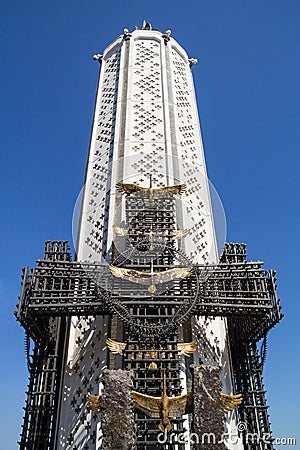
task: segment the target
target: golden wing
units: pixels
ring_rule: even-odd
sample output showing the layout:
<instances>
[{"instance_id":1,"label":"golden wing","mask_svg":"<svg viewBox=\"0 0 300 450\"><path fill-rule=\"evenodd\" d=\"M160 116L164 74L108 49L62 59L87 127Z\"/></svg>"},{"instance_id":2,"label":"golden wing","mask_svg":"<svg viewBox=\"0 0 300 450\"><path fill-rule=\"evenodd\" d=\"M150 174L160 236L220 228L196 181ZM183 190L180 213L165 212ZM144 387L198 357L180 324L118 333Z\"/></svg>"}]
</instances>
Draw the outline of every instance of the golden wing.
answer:
<instances>
[{"instance_id":1,"label":"golden wing","mask_svg":"<svg viewBox=\"0 0 300 450\"><path fill-rule=\"evenodd\" d=\"M178 194L180 195L185 191L186 187L186 185L184 184L179 184L181 185L168 186L156 189L154 189L155 195L165 196L168 195L174 195Z\"/></svg>"},{"instance_id":2,"label":"golden wing","mask_svg":"<svg viewBox=\"0 0 300 450\"><path fill-rule=\"evenodd\" d=\"M145 414L152 417L160 417L161 401L161 397L154 397L139 393L135 391L132 391L132 397L136 408Z\"/></svg>"},{"instance_id":3,"label":"golden wing","mask_svg":"<svg viewBox=\"0 0 300 450\"><path fill-rule=\"evenodd\" d=\"M223 408L225 412L227 411L231 411L236 408L236 407L242 403L243 399L241 394L234 395L220 394L221 402Z\"/></svg>"},{"instance_id":4,"label":"golden wing","mask_svg":"<svg viewBox=\"0 0 300 450\"><path fill-rule=\"evenodd\" d=\"M88 394L86 398L87 400L87 408L92 411L96 413L100 413L100 396L89 394Z\"/></svg>"},{"instance_id":5,"label":"golden wing","mask_svg":"<svg viewBox=\"0 0 300 450\"><path fill-rule=\"evenodd\" d=\"M187 229L183 230L174 230L172 233L174 238L178 240L180 240L184 238L189 234L189 230Z\"/></svg>"},{"instance_id":6,"label":"golden wing","mask_svg":"<svg viewBox=\"0 0 300 450\"><path fill-rule=\"evenodd\" d=\"M197 344L196 340L194 340L188 343L179 343L177 344L177 348L179 352L179 355L183 355L188 356L192 355L196 350L197 348Z\"/></svg>"},{"instance_id":7,"label":"golden wing","mask_svg":"<svg viewBox=\"0 0 300 450\"><path fill-rule=\"evenodd\" d=\"M147 188L144 188L136 184L132 183L133 184L128 184L120 182L118 182L117 181L116 186L117 191L122 192L120 193L132 194L138 191L145 190L147 190Z\"/></svg>"},{"instance_id":8,"label":"golden wing","mask_svg":"<svg viewBox=\"0 0 300 450\"><path fill-rule=\"evenodd\" d=\"M153 277L153 284L170 282L171 281L178 278L184 278L188 277L192 274L193 270L194 269L189 267L187 268L175 268L160 272L155 273Z\"/></svg>"},{"instance_id":9,"label":"golden wing","mask_svg":"<svg viewBox=\"0 0 300 450\"><path fill-rule=\"evenodd\" d=\"M169 417L180 417L184 414L190 413L192 410L192 402L193 400L192 393L188 393L181 396L175 397L169 397Z\"/></svg>"},{"instance_id":10,"label":"golden wing","mask_svg":"<svg viewBox=\"0 0 300 450\"><path fill-rule=\"evenodd\" d=\"M106 343L109 349L112 354L118 354L123 355L123 351L125 350L127 344L125 343L115 341L110 338L109 337L106 341Z\"/></svg>"},{"instance_id":11,"label":"golden wing","mask_svg":"<svg viewBox=\"0 0 300 450\"><path fill-rule=\"evenodd\" d=\"M128 229L126 228L120 227L116 225L113 225L113 228L115 232L118 236L127 236L128 234Z\"/></svg>"},{"instance_id":12,"label":"golden wing","mask_svg":"<svg viewBox=\"0 0 300 450\"><path fill-rule=\"evenodd\" d=\"M136 281L134 280L135 279L131 280L132 276L134 278L138 278L140 275L140 274L144 274L144 272L135 271L135 270L118 267L113 265L109 265L111 272L114 276L120 278L129 279L132 281Z\"/></svg>"}]
</instances>

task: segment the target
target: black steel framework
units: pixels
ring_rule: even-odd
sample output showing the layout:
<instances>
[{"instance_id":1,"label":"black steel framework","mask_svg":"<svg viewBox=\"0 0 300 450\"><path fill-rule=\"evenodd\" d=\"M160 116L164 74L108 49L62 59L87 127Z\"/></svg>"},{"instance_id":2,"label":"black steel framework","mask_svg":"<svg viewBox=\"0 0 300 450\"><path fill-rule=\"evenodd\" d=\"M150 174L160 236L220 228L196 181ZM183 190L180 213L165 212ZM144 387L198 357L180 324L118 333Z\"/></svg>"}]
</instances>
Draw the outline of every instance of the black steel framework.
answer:
<instances>
[{"instance_id":1,"label":"black steel framework","mask_svg":"<svg viewBox=\"0 0 300 450\"><path fill-rule=\"evenodd\" d=\"M72 260L67 241L47 241L45 245L45 255L30 272L27 267L23 271L22 290L16 316L34 345L29 364L30 372L24 420L20 444L20 450L50 450L55 448L55 431L58 421L58 406L69 316L86 316L109 315L123 323L123 338L127 345L122 364L124 369L133 369L135 374L135 390L160 396L163 370L167 369L168 395L181 395L180 362L177 349L178 326L192 316L227 317L236 392L242 392L245 400L238 413L241 420L247 423L248 431L261 437L259 442L244 442L245 449L273 449L272 443L263 443L262 436L270 431L265 394L262 382L262 360L257 349L258 343L282 317L276 291L275 272L263 269L261 261L252 262L246 261L245 244L225 244L224 252L219 264L193 265L194 273L187 279L174 281L162 292L147 293L144 287L140 292L138 287L132 296L132 282L112 277L108 265L83 263ZM123 252L118 245L113 248L112 259L115 265L149 271L149 260L153 261L155 273L173 267L176 259L176 267L187 265L188 260L177 248L170 232L174 229L174 203L172 199L154 205L147 199L129 197L126 202L128 233ZM146 450L157 448L157 420L137 414L137 450ZM173 427L177 433L184 431L184 419L173 419ZM154 347L157 351L149 358L149 353ZM150 361L158 366L153 369L149 368ZM176 448L181 450L185 447L179 444Z\"/></svg>"},{"instance_id":2,"label":"black steel framework","mask_svg":"<svg viewBox=\"0 0 300 450\"><path fill-rule=\"evenodd\" d=\"M118 299L122 299L122 304L139 307L142 301L147 302L145 295L130 297L131 287L130 282L121 280L122 295L106 290L107 279L110 275L108 266L103 264L80 263L75 261L54 261L46 256L38 261L38 265L29 272L28 268L23 270L22 289L18 310L16 314L17 318L32 337L44 336L45 332L41 319L48 317L58 317L100 315L108 313L115 307L115 303ZM250 318L242 332L245 337L260 337L280 320L281 314L275 287L275 271L268 272L262 268L262 262L255 262L225 263L221 261L219 265L194 265L195 272L211 270L209 277L203 284L192 313L203 316L220 316L225 317L240 316ZM179 295L164 295L164 304L171 307L176 303L177 307L190 302L196 289L196 278L193 274L190 279L191 289L183 297ZM151 297L154 305L161 303L162 296L153 294ZM181 287L174 282L174 292ZM129 320L124 314L125 323ZM164 268L172 267L164 264ZM116 290L117 283L113 286ZM51 243L47 242L46 247ZM154 314L154 318L159 317Z\"/></svg>"},{"instance_id":3,"label":"black steel framework","mask_svg":"<svg viewBox=\"0 0 300 450\"><path fill-rule=\"evenodd\" d=\"M169 286L168 297L162 292L153 294L150 298L147 290L143 292L139 299L136 292L134 298L130 297L128 289L132 291L132 283L125 283L117 294L122 296L122 304L128 308L128 320L125 328L124 339L128 344L123 360L123 367L134 371L135 390L153 396L161 396L163 380L163 369L166 369L168 395L180 395L182 391L180 375L180 362L177 349L177 332L162 333L166 324L175 317L179 299L174 294L174 287ZM126 197L126 222L129 226L129 234L123 254L116 252L114 260L129 268L134 267L140 270L146 270L151 260L154 265L155 273L173 266L176 258L174 240L171 233L175 228L175 205L174 198L169 198L152 202L142 196ZM143 414L137 413L135 418L136 424L136 438L137 450L149 450L157 448L158 420L147 417ZM174 433L178 434L185 431L183 418L172 419ZM186 294L192 296L191 287L181 282L181 286L176 286L181 295ZM184 450L184 446L177 444L177 450ZM128 250L130 254L130 260L121 258L128 255ZM149 366L154 363L157 367L152 370ZM175 447L169 444L170 450ZM158 323L160 328L155 328ZM153 325L153 331L149 326Z\"/></svg>"},{"instance_id":4,"label":"black steel framework","mask_svg":"<svg viewBox=\"0 0 300 450\"><path fill-rule=\"evenodd\" d=\"M58 409L61 379L65 344L66 322L65 318L55 317L44 321L44 326L47 330L47 336L35 339L34 344L33 354L28 356L29 379L25 412L20 444L20 449L27 449L38 450L54 448L55 442L57 411Z\"/></svg>"}]
</instances>

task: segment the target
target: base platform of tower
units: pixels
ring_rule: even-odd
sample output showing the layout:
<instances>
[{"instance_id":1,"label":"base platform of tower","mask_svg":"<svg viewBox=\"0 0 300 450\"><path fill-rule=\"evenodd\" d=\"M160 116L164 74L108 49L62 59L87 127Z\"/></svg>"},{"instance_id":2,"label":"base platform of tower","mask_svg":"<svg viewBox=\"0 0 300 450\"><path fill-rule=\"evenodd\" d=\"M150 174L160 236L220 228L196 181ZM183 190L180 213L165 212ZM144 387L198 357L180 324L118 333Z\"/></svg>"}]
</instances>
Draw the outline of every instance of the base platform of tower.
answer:
<instances>
[{"instance_id":1,"label":"base platform of tower","mask_svg":"<svg viewBox=\"0 0 300 450\"><path fill-rule=\"evenodd\" d=\"M225 243L222 255L218 256L214 221L191 70L196 60L189 57L167 30L164 34L144 21L142 28L131 33L126 29L102 54L94 56L101 64L94 119L84 187L81 198L75 256L71 256L68 241L46 241L44 254L35 267L23 269L22 286L16 317L24 329L29 379L22 432L19 444L21 450L154 450L164 448L170 450L204 449L271 450L273 446L262 374L266 356L268 331L283 317L277 296L275 272L264 269L262 261L247 261L246 244Z\"/></svg>"}]
</instances>

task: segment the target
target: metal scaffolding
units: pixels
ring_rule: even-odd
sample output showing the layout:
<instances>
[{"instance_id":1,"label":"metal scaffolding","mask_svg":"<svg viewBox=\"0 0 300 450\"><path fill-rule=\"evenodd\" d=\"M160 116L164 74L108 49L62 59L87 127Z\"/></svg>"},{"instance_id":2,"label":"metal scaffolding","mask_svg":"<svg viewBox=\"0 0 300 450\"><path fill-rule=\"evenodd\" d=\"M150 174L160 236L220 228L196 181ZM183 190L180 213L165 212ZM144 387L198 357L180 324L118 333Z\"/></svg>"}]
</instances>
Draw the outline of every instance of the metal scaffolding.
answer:
<instances>
[{"instance_id":1,"label":"metal scaffolding","mask_svg":"<svg viewBox=\"0 0 300 450\"><path fill-rule=\"evenodd\" d=\"M261 436L270 431L265 394L262 382L262 360L257 349L258 343L282 317L276 290L275 272L263 270L261 261L252 262L246 261L245 244L226 244L219 265L195 265L193 275L187 280L174 281L166 293L130 296L131 282L112 279L108 266L103 264L92 264L73 261L66 241L47 241L45 245L45 255L32 270L23 269L22 289L16 317L34 344L33 353L30 362L30 371L23 427L20 444L20 450L34 450L53 449L62 371L62 362L65 348L66 325L70 316L94 316L108 314L124 323L124 339L128 344L123 359L123 368L135 370L135 389L157 395L157 377L161 377L162 364L168 368L169 391L174 395L180 394L180 377L177 347L177 326L191 315L227 317L233 363L236 392L242 392L245 402L239 408L239 418L248 424L250 431ZM159 324L164 328L171 323L169 334L160 340L161 352L157 352L151 360L156 363L157 368L154 372L146 368L150 361L144 356L151 348L151 328L145 327L150 318L150 323ZM156 420L139 416L137 420L138 425L137 440L139 449L151 448L157 433ZM155 270L171 268L176 252L169 248L168 261L159 261ZM245 449L272 449L272 443L245 443ZM182 419L174 419L178 432L183 430ZM148 266L140 262L139 269ZM136 337L143 331L143 339ZM177 314L181 307L182 316Z\"/></svg>"}]
</instances>

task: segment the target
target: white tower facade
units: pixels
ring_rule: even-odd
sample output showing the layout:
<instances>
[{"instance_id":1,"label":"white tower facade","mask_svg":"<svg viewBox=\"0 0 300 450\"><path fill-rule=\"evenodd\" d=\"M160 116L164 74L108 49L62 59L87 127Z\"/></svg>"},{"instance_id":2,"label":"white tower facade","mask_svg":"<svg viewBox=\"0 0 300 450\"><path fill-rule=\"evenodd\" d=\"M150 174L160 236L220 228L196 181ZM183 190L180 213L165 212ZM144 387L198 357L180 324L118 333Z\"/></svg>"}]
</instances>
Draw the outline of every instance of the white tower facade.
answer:
<instances>
[{"instance_id":1,"label":"white tower facade","mask_svg":"<svg viewBox=\"0 0 300 450\"><path fill-rule=\"evenodd\" d=\"M106 48L103 54L94 56L101 64L96 103L86 173L85 185L82 192L77 240L77 261L111 264L114 245L122 252L122 242L114 233L114 224L121 225L127 221L122 196L116 189L116 182L134 183L144 187L149 186L150 175L155 188L171 185L186 184L185 194L176 199L176 228L190 231L185 239L176 243L177 248L185 253L193 264L215 263L219 260L210 195L191 67L196 61L188 58L186 52L170 35L169 31L163 33L147 24L129 34L127 30ZM68 349L57 433L57 449L102 449L101 416L94 420L84 407L85 396L88 392L101 393L100 373L110 363L106 342L112 331L121 338L116 325L107 315L103 317L72 318L68 340ZM226 319L194 317L187 322L192 336L198 344L193 363L211 363L210 358L215 357L214 363L221 365L223 392L232 394L232 379L230 361L227 346ZM236 422L234 412L226 424L227 430L236 433ZM186 370L182 362L182 381L183 393L186 388ZM228 448L237 449L244 447L239 442L228 444ZM207 354L206 343L213 349L213 353ZM189 439L184 448L190 448ZM184 333L184 324L179 333Z\"/></svg>"}]
</instances>

